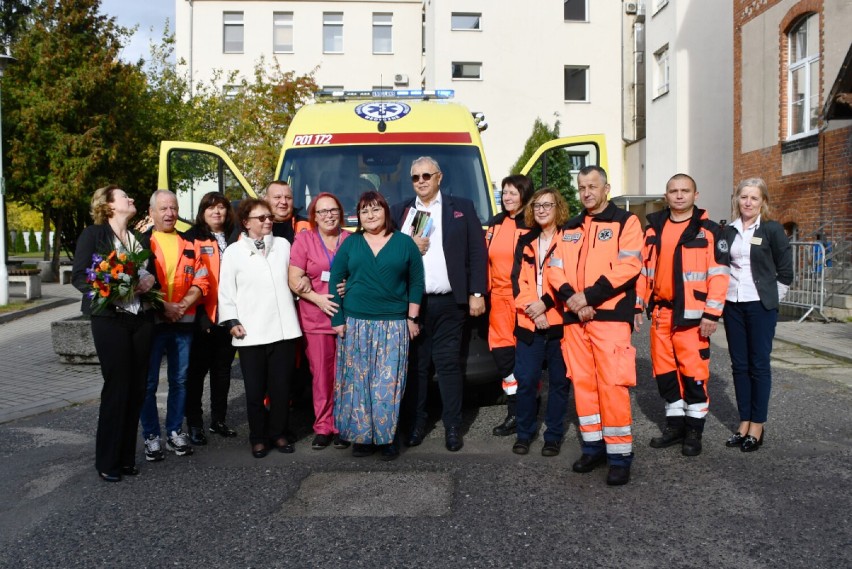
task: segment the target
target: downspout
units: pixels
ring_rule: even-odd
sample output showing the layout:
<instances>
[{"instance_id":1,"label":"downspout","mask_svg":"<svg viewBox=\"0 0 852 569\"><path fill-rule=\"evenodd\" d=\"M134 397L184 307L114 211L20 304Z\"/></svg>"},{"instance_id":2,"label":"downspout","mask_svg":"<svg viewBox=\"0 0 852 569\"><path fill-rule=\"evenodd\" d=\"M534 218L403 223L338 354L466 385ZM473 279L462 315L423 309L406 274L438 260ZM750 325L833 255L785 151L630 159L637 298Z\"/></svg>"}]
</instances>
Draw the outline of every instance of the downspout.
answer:
<instances>
[{"instance_id":1,"label":"downspout","mask_svg":"<svg viewBox=\"0 0 852 569\"><path fill-rule=\"evenodd\" d=\"M189 94L191 98L193 96L194 86L193 59L193 47L194 43L193 32L193 0L187 0L189 3L189 47L188 56L189 78Z\"/></svg>"}]
</instances>

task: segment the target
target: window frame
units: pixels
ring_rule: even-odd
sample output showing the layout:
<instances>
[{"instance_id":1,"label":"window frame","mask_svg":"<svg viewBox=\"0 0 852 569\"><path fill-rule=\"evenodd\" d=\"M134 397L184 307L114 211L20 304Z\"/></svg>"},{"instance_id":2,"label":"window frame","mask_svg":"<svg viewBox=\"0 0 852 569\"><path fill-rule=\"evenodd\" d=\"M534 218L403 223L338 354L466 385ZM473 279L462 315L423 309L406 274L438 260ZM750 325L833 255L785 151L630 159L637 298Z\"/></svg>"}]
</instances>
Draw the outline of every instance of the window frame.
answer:
<instances>
[{"instance_id":1,"label":"window frame","mask_svg":"<svg viewBox=\"0 0 852 569\"><path fill-rule=\"evenodd\" d=\"M814 117L813 122L810 116L811 108L811 92L815 82L817 89L817 100L815 108L820 110L820 76L820 63L821 55L819 43L819 13L809 13L799 18L786 35L787 44L786 105L786 140L793 140L814 135L819 131L819 117ZM815 54L807 54L804 58L793 61L793 53L794 37L804 25L807 33L807 24L815 17L817 40L817 50ZM804 70L805 77L802 104L803 108L802 127L801 132L794 132L794 95L793 91L794 75L798 70ZM817 78L812 77L811 70L813 63L817 63ZM805 46L809 43L806 39Z\"/></svg>"},{"instance_id":2,"label":"window frame","mask_svg":"<svg viewBox=\"0 0 852 569\"><path fill-rule=\"evenodd\" d=\"M372 53L378 55L391 55L394 53L393 30L393 12L372 12ZM389 28L390 32L389 43L389 49L386 51L378 51L376 48L376 42L377 38L376 34L377 28ZM390 19L386 22L377 21L377 16L381 17L385 16Z\"/></svg>"},{"instance_id":3,"label":"window frame","mask_svg":"<svg viewBox=\"0 0 852 569\"><path fill-rule=\"evenodd\" d=\"M584 15L583 19L566 18L565 10L567 5L567 0L563 0L563 21L573 23L589 23L589 0L578 0L583 2L583 9Z\"/></svg>"},{"instance_id":4,"label":"window frame","mask_svg":"<svg viewBox=\"0 0 852 569\"><path fill-rule=\"evenodd\" d=\"M671 72L670 63L670 53L669 44L666 44L654 52L653 87L654 91L651 100L655 100L669 93L670 89Z\"/></svg>"},{"instance_id":5,"label":"window frame","mask_svg":"<svg viewBox=\"0 0 852 569\"><path fill-rule=\"evenodd\" d=\"M274 11L272 20L273 22L273 44L272 49L273 53L294 53L295 45L294 13L291 11ZM276 33L279 28L289 28L291 41L289 50L285 49L278 49L276 42ZM281 24L275 20L280 16L289 16L289 26L285 23Z\"/></svg>"},{"instance_id":6,"label":"window frame","mask_svg":"<svg viewBox=\"0 0 852 569\"><path fill-rule=\"evenodd\" d=\"M344 24L344 16L343 12L323 12L322 20L323 28L323 34L322 38L324 54L343 54L345 49ZM340 50L331 50L327 49L326 40L326 30L330 29L339 28L340 46ZM340 16L340 21L329 19L329 16Z\"/></svg>"},{"instance_id":7,"label":"window frame","mask_svg":"<svg viewBox=\"0 0 852 569\"><path fill-rule=\"evenodd\" d=\"M451 12L451 31L472 32L482 32L482 12ZM453 22L454 17L476 17L477 19L478 27L456 27Z\"/></svg>"},{"instance_id":8,"label":"window frame","mask_svg":"<svg viewBox=\"0 0 852 569\"><path fill-rule=\"evenodd\" d=\"M482 69L483 65L482 62L468 61L451 61L451 81L479 81L483 80L482 73ZM478 66L478 70L479 72L477 76L468 76L462 75L456 76L455 73L456 66L461 66L460 69L462 69L468 65L474 65Z\"/></svg>"},{"instance_id":9,"label":"window frame","mask_svg":"<svg viewBox=\"0 0 852 569\"><path fill-rule=\"evenodd\" d=\"M563 65L563 103L590 103L590 65ZM568 99L567 97L568 75L567 74L569 70L584 70L584 99Z\"/></svg>"},{"instance_id":10,"label":"window frame","mask_svg":"<svg viewBox=\"0 0 852 569\"><path fill-rule=\"evenodd\" d=\"M222 50L223 54L241 54L245 53L245 15L243 11L222 11L222 18L223 26L222 30L223 34L222 39L223 39ZM236 30L237 28L241 31L240 50L228 50L228 30L232 29ZM228 16L238 16L239 20L228 21Z\"/></svg>"}]
</instances>

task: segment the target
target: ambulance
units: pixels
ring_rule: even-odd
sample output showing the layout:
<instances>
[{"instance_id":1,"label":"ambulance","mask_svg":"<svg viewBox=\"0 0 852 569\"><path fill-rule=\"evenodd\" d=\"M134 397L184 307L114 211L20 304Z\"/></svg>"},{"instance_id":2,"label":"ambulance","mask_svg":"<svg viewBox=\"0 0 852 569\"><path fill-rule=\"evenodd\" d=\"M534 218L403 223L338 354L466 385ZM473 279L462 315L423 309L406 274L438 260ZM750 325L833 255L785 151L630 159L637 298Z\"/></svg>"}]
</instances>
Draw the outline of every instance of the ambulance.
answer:
<instances>
[{"instance_id":1,"label":"ambulance","mask_svg":"<svg viewBox=\"0 0 852 569\"><path fill-rule=\"evenodd\" d=\"M311 200L321 192L331 192L341 200L344 210L343 226L353 230L357 223L356 205L360 194L370 190L380 191L391 205L413 196L409 167L416 158L429 155L440 164L442 172L442 193L471 199L483 226L498 211L480 132L488 126L483 116L452 100L454 93L450 90L407 90L403 91L321 91L315 101L300 108L287 131L276 168L270 179L285 181L293 188L296 212L306 212ZM257 194L227 154L215 146L189 142L163 141L160 147L159 186L177 193L182 221L191 223L202 195L212 191L222 192L233 201ZM550 141L537 150L522 171L532 177L536 188L546 186L548 182L548 165L570 163L573 172L586 165L595 164L606 167L606 149L603 135L586 135ZM463 351L467 380L494 380L496 371L487 347L487 316L471 320L466 335ZM511 141L514 147L522 148L524 140ZM497 183L509 172L501 172Z\"/></svg>"}]
</instances>

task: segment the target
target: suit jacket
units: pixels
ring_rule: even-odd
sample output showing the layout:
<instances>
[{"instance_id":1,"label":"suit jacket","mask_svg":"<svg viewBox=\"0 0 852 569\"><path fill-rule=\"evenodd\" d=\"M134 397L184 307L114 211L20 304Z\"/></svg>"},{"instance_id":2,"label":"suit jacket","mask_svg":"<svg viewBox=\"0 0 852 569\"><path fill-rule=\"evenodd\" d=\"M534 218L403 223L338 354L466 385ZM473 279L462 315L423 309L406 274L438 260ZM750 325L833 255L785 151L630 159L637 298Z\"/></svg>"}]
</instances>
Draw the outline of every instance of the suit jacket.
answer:
<instances>
[{"instance_id":1,"label":"suit jacket","mask_svg":"<svg viewBox=\"0 0 852 569\"><path fill-rule=\"evenodd\" d=\"M487 253L483 231L473 203L467 199L442 193L442 246L453 296L458 304L468 304L468 296L474 293L487 294ZM415 205L416 196L395 205L391 208L391 217L397 228L401 227L409 209Z\"/></svg>"},{"instance_id":2,"label":"suit jacket","mask_svg":"<svg viewBox=\"0 0 852 569\"><path fill-rule=\"evenodd\" d=\"M751 244L750 251L750 257L752 276L762 305L768 310L772 310L778 307L779 303L776 281L788 286L793 282L792 250L782 225L775 221L770 220L762 221L755 231L754 237L761 240L759 245ZM732 245L737 234L736 228L731 225L724 226L723 235L728 245Z\"/></svg>"},{"instance_id":3,"label":"suit jacket","mask_svg":"<svg viewBox=\"0 0 852 569\"><path fill-rule=\"evenodd\" d=\"M96 253L104 253L113 249L115 236L110 224L95 224L85 228L78 238L72 268L72 285L83 293L81 312L87 315L91 315L91 300L87 295L91 288L87 281L86 270L92 266L92 255ZM110 309L102 312L98 316L115 317L115 311ZM153 274L150 257L143 268Z\"/></svg>"}]
</instances>

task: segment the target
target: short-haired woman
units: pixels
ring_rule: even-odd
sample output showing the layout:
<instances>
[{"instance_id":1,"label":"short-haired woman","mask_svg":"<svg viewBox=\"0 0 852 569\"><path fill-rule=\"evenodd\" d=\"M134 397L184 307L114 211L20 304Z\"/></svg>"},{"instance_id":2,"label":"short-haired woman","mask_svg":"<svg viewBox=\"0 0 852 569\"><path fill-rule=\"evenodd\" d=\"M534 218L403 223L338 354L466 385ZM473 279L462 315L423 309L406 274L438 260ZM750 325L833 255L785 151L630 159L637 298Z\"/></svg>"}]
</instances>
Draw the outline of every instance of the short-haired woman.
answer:
<instances>
[{"instance_id":1,"label":"short-haired woman","mask_svg":"<svg viewBox=\"0 0 852 569\"><path fill-rule=\"evenodd\" d=\"M393 460L399 456L396 440L399 409L407 377L409 342L419 334L418 316L424 287L424 270L421 254L411 237L393 229L388 203L380 193L373 191L362 194L357 205L358 231L342 244L333 262L329 286L340 309L332 317L332 326L340 338L338 342L334 409L335 425L342 439L353 443L353 456L369 456L379 445L383 460ZM344 280L346 284L345 298L341 299L336 286Z\"/></svg>"},{"instance_id":2,"label":"short-haired woman","mask_svg":"<svg viewBox=\"0 0 852 569\"><path fill-rule=\"evenodd\" d=\"M238 222L244 233L240 239L226 249L223 256L219 284L219 322L231 332L233 345L238 349L244 381L251 449L255 459L267 456L270 442L279 452L292 453L296 448L287 437L289 418L289 396L294 367L296 339L301 336L294 300L288 286L289 241L272 235L273 216L266 201L251 198L243 200L238 209ZM269 409L263 404L267 393L269 397Z\"/></svg>"},{"instance_id":3,"label":"short-haired woman","mask_svg":"<svg viewBox=\"0 0 852 569\"><path fill-rule=\"evenodd\" d=\"M488 251L488 277L490 308L489 315L488 344L506 395L507 414L504 420L491 431L496 436L508 436L516 432L516 400L517 382L514 375L516 338L515 333L515 302L511 278L518 236L526 231L525 209L533 194L532 181L527 176L516 174L504 178L501 184L502 192L501 199L503 210L489 221L486 232L486 243Z\"/></svg>"},{"instance_id":4,"label":"short-haired woman","mask_svg":"<svg viewBox=\"0 0 852 569\"><path fill-rule=\"evenodd\" d=\"M137 431L142 404L145 396L153 330L153 313L139 302L139 296L150 290L156 279L145 267L139 270L139 283L136 289L137 296L130 303L107 306L105 310L93 314L89 295L84 293L81 309L83 313L91 316L92 334L104 381L101 396L96 441L95 466L102 480L117 483L123 475L136 475L140 473L135 465ZM72 274L72 283L80 292L89 293L92 289L87 280L87 272L93 261L93 255L114 251L128 253L141 251L143 247L127 226L136 213L135 201L117 186L112 185L96 190L91 201L91 215L95 223L83 230L77 241Z\"/></svg>"},{"instance_id":5,"label":"short-haired woman","mask_svg":"<svg viewBox=\"0 0 852 569\"><path fill-rule=\"evenodd\" d=\"M762 446L764 439L764 425L767 419L771 384L770 356L778 315L778 307L793 280L792 254L790 244L782 225L769 219L769 198L767 185L762 178L748 178L739 183L732 200L732 223L724 228L724 237L729 245L731 264L731 275L723 314L740 422L738 429L726 442L727 447L738 447L744 452L754 452Z\"/></svg>"},{"instance_id":6,"label":"short-haired woman","mask_svg":"<svg viewBox=\"0 0 852 569\"><path fill-rule=\"evenodd\" d=\"M331 193L319 193L311 202L308 213L311 230L297 233L292 247L289 271L289 282L292 291L302 299L298 307L299 320L305 337L306 353L312 376L313 403L315 419L313 427L315 434L312 444L313 450L321 450L333 443L336 448L347 448L349 443L341 439L334 428L333 405L333 394L336 359L337 336L331 325L331 317L339 308L328 288L332 263L341 245L350 234L341 228L343 208L338 198Z\"/></svg>"},{"instance_id":7,"label":"short-haired woman","mask_svg":"<svg viewBox=\"0 0 852 569\"><path fill-rule=\"evenodd\" d=\"M231 244L235 225L234 214L230 202L221 192L211 192L204 195L200 201L194 226L186 233L186 239L198 242L202 264L207 268L209 291L203 298L203 307L197 311L187 376L185 414L191 443L195 445L207 444L202 415L202 399L205 375L210 374L209 389L211 413L209 431L224 437L234 437L238 434L227 425L226 421L231 375L231 369L236 351L232 344L229 331L223 327L214 325L218 320L218 286L222 257L226 248Z\"/></svg>"},{"instance_id":8,"label":"short-haired woman","mask_svg":"<svg viewBox=\"0 0 852 569\"><path fill-rule=\"evenodd\" d=\"M550 284L542 275L545 262L561 237L560 227L568 220L568 205L558 190L551 188L542 188L533 195L525 215L529 232L519 237L512 276L517 322L515 333L517 338L514 375L518 382L517 401L517 437L512 449L515 454L526 455L538 430L536 401L544 363L548 369L548 394L545 422L544 443L540 454L549 457L559 455L564 436L564 426L570 386L561 347L563 332L563 315L555 304L555 293Z\"/></svg>"}]
</instances>

